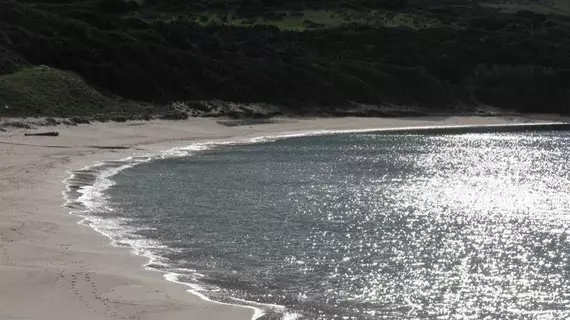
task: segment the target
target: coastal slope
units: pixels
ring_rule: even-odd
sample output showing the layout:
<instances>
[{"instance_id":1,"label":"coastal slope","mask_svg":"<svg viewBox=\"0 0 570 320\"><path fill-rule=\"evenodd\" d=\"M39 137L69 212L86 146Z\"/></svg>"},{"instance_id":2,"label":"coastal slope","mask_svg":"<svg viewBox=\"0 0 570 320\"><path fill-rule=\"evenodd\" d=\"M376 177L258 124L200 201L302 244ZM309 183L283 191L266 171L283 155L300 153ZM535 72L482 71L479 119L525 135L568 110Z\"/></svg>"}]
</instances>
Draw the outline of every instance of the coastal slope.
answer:
<instances>
[{"instance_id":1,"label":"coastal slope","mask_svg":"<svg viewBox=\"0 0 570 320\"><path fill-rule=\"evenodd\" d=\"M202 1L46 0L0 0L0 82L9 86L0 86L0 101L10 108L0 108L0 116L49 116L56 117L121 113L168 112L179 102L199 111L204 105L195 102L216 100L244 103L261 103L277 106L283 114L308 115L325 115L338 108L345 115L355 105L412 106L440 112L484 106L527 112L568 113L570 97L570 20L561 5L549 11L535 9L537 1L517 1L415 0L316 0ZM28 85L26 92L47 92L51 82L21 82L22 71L43 65L92 87L58 91L56 101L53 95L38 96L23 107L13 89ZM114 101L105 108L96 108L104 98L92 95L92 90ZM123 106L126 100L139 106L131 110Z\"/></svg>"}]
</instances>

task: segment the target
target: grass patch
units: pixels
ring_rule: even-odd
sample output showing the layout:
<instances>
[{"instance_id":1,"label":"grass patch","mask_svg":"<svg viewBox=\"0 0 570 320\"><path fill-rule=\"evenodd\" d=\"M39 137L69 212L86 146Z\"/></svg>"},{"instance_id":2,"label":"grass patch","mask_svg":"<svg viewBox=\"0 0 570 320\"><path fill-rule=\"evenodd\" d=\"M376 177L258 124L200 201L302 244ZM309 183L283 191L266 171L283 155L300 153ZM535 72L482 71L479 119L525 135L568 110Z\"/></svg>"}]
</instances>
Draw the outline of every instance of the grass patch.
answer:
<instances>
[{"instance_id":1,"label":"grass patch","mask_svg":"<svg viewBox=\"0 0 570 320\"><path fill-rule=\"evenodd\" d=\"M105 96L96 91L75 74L43 66L36 66L23 69L10 74L0 75L0 114L18 116L47 116L92 115L111 112L123 112L132 107Z\"/></svg>"},{"instance_id":2,"label":"grass patch","mask_svg":"<svg viewBox=\"0 0 570 320\"><path fill-rule=\"evenodd\" d=\"M438 20L411 13L397 13L395 14L389 13L383 14L378 17L378 24L384 27L404 27L412 29L419 30L440 27L442 23Z\"/></svg>"},{"instance_id":3,"label":"grass patch","mask_svg":"<svg viewBox=\"0 0 570 320\"><path fill-rule=\"evenodd\" d=\"M480 3L481 6L495 8L500 10L505 13L514 13L525 10L547 15L551 14L562 15L570 15L570 2L567 0L537 0L532 1L528 0L510 1L485 1Z\"/></svg>"},{"instance_id":4,"label":"grass patch","mask_svg":"<svg viewBox=\"0 0 570 320\"><path fill-rule=\"evenodd\" d=\"M307 10L303 11L276 11L257 18L241 18L232 13L228 14L208 13L190 18L195 22L203 26L212 25L216 25L250 27L257 25L274 26L284 31L297 31L299 32L318 29L323 29L339 27L344 25L353 24L392 28L403 27L409 28L417 30L438 27L441 25L439 20L411 13L407 13L379 12L375 10L365 12L346 10L341 13L330 10Z\"/></svg>"},{"instance_id":5,"label":"grass patch","mask_svg":"<svg viewBox=\"0 0 570 320\"><path fill-rule=\"evenodd\" d=\"M263 19L257 23L259 24L272 25L277 27L282 30L295 31L303 31L312 29L331 28L338 27L345 23L342 16L334 12L324 10L322 11L304 11L296 13L282 13L286 15L282 20L271 20Z\"/></svg>"}]
</instances>

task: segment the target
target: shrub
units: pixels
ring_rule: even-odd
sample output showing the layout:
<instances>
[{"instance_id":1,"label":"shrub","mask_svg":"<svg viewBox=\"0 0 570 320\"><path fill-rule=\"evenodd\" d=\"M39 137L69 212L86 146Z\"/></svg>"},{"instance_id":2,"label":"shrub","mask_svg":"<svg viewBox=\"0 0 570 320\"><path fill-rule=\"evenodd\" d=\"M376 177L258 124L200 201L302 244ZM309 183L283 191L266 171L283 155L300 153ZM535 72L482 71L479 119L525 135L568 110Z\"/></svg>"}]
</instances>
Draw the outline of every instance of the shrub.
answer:
<instances>
[{"instance_id":1,"label":"shrub","mask_svg":"<svg viewBox=\"0 0 570 320\"><path fill-rule=\"evenodd\" d=\"M182 111L176 110L172 110L174 111L170 111L160 116L159 115L159 119L168 120L185 120L189 117L187 113Z\"/></svg>"},{"instance_id":2,"label":"shrub","mask_svg":"<svg viewBox=\"0 0 570 320\"><path fill-rule=\"evenodd\" d=\"M90 124L90 122L87 118L81 117L73 117L69 120L77 124Z\"/></svg>"},{"instance_id":3,"label":"shrub","mask_svg":"<svg viewBox=\"0 0 570 320\"><path fill-rule=\"evenodd\" d=\"M139 9L139 5L136 1L126 0L102 0L99 5L101 10L107 13L123 13L131 11L135 11Z\"/></svg>"},{"instance_id":4,"label":"shrub","mask_svg":"<svg viewBox=\"0 0 570 320\"><path fill-rule=\"evenodd\" d=\"M109 119L112 121L118 122L122 123L127 121L127 118L124 116L120 115L117 115L113 116Z\"/></svg>"}]
</instances>

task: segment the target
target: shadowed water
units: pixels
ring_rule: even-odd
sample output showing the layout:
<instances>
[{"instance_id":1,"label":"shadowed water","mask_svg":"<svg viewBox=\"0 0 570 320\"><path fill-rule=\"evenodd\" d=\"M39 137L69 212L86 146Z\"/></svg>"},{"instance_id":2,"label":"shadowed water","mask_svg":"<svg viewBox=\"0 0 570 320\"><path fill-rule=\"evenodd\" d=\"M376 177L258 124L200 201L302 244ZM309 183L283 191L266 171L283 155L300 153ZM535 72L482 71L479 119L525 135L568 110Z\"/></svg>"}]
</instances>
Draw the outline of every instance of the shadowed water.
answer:
<instances>
[{"instance_id":1,"label":"shadowed water","mask_svg":"<svg viewBox=\"0 0 570 320\"><path fill-rule=\"evenodd\" d=\"M118 183L108 190L112 210L99 213L132 230L131 239L148 239L148 251L157 257L154 267L183 273L182 279L215 290L205 295L232 303L236 298L285 306L290 318L311 319L567 319L570 315L570 245L567 237L570 215L569 133L563 132L537 132L451 135L427 135L351 134L290 139L267 143L233 146L201 152L192 156L145 163L119 173L114 179ZM282 309L268 308L267 318L283 317Z\"/></svg>"}]
</instances>

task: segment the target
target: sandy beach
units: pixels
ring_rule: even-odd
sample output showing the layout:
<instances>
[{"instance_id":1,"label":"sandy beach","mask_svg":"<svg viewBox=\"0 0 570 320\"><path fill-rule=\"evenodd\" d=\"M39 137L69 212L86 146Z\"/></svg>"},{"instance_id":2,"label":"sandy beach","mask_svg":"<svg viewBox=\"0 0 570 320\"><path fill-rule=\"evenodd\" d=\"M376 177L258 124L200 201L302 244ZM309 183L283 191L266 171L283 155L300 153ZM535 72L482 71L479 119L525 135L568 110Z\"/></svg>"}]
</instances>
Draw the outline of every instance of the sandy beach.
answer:
<instances>
[{"instance_id":1,"label":"sandy beach","mask_svg":"<svg viewBox=\"0 0 570 320\"><path fill-rule=\"evenodd\" d=\"M68 171L88 166L97 161L119 159L138 153L150 153L198 142L326 130L338 130L438 126L503 124L560 121L565 119L547 116L527 117L510 116L506 117L435 117L399 119L387 118L280 119L273 123L233 126L220 125L216 119L194 119L172 122L159 120L146 122L106 123L72 126L44 127L33 130L14 129L0 133L0 319L162 319L252 319L253 309L207 302L187 292L187 287L164 280L161 273L143 269L147 258L135 256L129 249L114 247L108 239L84 224L79 224L80 218L70 214L68 208L63 207L64 180L69 176ZM24 136L24 132L47 131L59 130L59 137Z\"/></svg>"}]
</instances>

